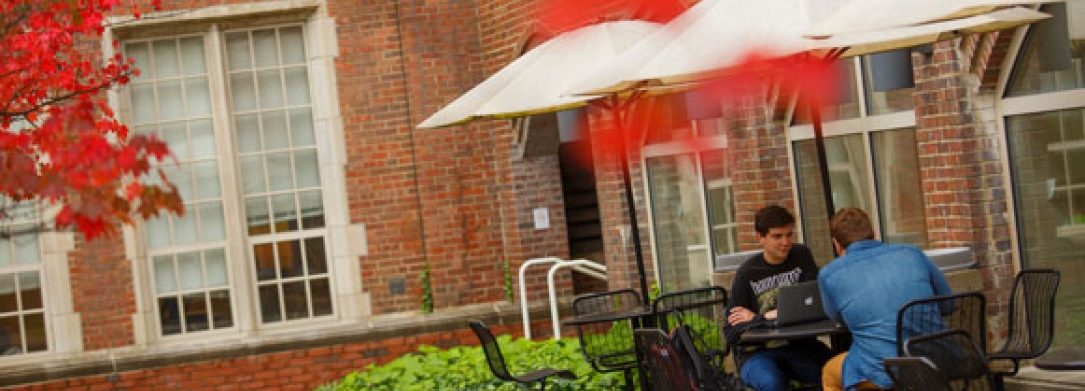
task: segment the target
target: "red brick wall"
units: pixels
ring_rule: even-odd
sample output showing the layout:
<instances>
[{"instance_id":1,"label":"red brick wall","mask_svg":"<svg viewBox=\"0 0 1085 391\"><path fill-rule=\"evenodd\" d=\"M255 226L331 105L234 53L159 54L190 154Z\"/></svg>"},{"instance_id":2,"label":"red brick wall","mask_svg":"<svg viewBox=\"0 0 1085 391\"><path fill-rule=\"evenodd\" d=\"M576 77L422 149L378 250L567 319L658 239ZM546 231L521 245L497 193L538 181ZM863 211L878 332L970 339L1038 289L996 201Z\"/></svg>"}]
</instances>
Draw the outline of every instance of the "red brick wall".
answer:
<instances>
[{"instance_id":1,"label":"red brick wall","mask_svg":"<svg viewBox=\"0 0 1085 391\"><path fill-rule=\"evenodd\" d=\"M134 338L131 314L135 313L136 307L134 296L133 276L130 263L126 261L123 244L120 240L100 239L88 243L78 235L75 250L69 254L69 262L73 310L80 315L84 349L89 351L127 346L134 344Z\"/></svg>"},{"instance_id":2,"label":"red brick wall","mask_svg":"<svg viewBox=\"0 0 1085 391\"><path fill-rule=\"evenodd\" d=\"M211 361L120 373L115 382L110 380L108 375L97 375L4 388L10 391L130 391L251 390L272 391L303 390L308 391L372 364L382 364L407 353L414 352L421 345L444 347L478 344L478 338L467 328L454 331L393 338L377 341L337 345L258 355L225 360ZM522 328L517 324L490 326L495 335L511 334L515 337L522 337Z\"/></svg>"}]
</instances>

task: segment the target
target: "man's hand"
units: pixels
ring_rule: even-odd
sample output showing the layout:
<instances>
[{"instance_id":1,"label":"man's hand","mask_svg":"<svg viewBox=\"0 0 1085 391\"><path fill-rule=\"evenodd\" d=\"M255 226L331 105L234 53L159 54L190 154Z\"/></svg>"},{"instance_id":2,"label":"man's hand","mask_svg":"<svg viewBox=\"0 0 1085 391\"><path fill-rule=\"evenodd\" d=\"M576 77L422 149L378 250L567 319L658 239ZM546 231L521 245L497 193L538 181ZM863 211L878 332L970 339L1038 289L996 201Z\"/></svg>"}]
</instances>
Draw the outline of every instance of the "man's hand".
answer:
<instances>
[{"instance_id":1,"label":"man's hand","mask_svg":"<svg viewBox=\"0 0 1085 391\"><path fill-rule=\"evenodd\" d=\"M777 310L774 309L765 313L764 316L765 318L770 320L778 318L777 317Z\"/></svg>"},{"instance_id":2,"label":"man's hand","mask_svg":"<svg viewBox=\"0 0 1085 391\"><path fill-rule=\"evenodd\" d=\"M756 314L748 309L743 307L735 307L731 309L728 319L729 324L733 326L737 324L751 321L755 318Z\"/></svg>"}]
</instances>

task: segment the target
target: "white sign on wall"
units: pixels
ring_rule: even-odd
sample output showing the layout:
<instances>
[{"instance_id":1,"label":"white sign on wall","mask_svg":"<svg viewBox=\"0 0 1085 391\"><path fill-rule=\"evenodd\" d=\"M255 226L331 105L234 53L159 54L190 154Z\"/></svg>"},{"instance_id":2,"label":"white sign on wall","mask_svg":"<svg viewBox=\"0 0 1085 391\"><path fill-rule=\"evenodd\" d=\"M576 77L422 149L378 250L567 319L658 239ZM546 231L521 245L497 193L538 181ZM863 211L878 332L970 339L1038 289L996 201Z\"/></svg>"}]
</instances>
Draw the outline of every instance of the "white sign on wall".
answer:
<instances>
[{"instance_id":1,"label":"white sign on wall","mask_svg":"<svg viewBox=\"0 0 1085 391\"><path fill-rule=\"evenodd\" d=\"M547 229L550 227L550 223L549 212L548 208L544 207L537 207L533 211L534 228L538 230Z\"/></svg>"}]
</instances>

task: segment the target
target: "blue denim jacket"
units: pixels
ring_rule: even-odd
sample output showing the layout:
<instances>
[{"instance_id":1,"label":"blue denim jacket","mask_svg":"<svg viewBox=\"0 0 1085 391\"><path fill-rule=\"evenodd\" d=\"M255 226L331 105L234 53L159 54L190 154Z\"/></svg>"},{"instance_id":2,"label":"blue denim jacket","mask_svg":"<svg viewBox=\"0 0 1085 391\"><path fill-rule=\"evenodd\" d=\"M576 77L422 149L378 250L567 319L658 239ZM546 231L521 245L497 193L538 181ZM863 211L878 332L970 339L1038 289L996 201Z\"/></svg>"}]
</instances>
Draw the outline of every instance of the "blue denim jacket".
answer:
<instances>
[{"instance_id":1,"label":"blue denim jacket","mask_svg":"<svg viewBox=\"0 0 1085 391\"><path fill-rule=\"evenodd\" d=\"M822 269L819 275L819 285L826 314L831 318L847 325L853 335L853 342L843 365L843 385L851 387L864 380L868 380L884 388L892 387L891 380L884 370L882 362L884 358L897 356L896 343L896 315L902 305L912 300L952 293L942 273L919 248L907 245L885 244L872 239L853 243L847 249L844 256L836 259Z\"/></svg>"}]
</instances>

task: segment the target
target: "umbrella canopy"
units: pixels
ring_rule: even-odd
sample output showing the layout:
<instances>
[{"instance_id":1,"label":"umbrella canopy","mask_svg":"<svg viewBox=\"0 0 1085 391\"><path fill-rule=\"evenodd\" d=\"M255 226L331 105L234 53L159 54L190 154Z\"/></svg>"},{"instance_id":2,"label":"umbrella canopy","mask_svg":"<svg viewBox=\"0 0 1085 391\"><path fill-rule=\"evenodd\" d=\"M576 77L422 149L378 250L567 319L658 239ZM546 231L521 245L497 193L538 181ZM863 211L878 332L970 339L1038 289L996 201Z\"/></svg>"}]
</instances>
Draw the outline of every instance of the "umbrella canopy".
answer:
<instances>
[{"instance_id":1,"label":"umbrella canopy","mask_svg":"<svg viewBox=\"0 0 1085 391\"><path fill-rule=\"evenodd\" d=\"M432 128L460 124L476 118L508 118L562 110L581 106L594 97L563 95L582 72L597 69L660 27L658 23L639 21L614 21L588 26L562 34L529 51L419 124L418 128Z\"/></svg>"},{"instance_id":2,"label":"umbrella canopy","mask_svg":"<svg viewBox=\"0 0 1085 391\"><path fill-rule=\"evenodd\" d=\"M732 65L751 53L767 56L786 56L807 50L812 42L802 36L816 21L849 0L763 0L752 2L745 0L703 0L612 61L610 65L602 68L572 86L568 92L574 95L595 95L613 93L644 87L682 84L702 78L713 72Z\"/></svg>"},{"instance_id":3,"label":"umbrella canopy","mask_svg":"<svg viewBox=\"0 0 1085 391\"><path fill-rule=\"evenodd\" d=\"M885 30L900 27L913 26L963 18L986 14L1008 7L1033 4L1049 3L1057 0L929 0L883 1L853 0L821 20L805 34L810 37L821 38L844 33Z\"/></svg>"},{"instance_id":4,"label":"umbrella canopy","mask_svg":"<svg viewBox=\"0 0 1085 391\"><path fill-rule=\"evenodd\" d=\"M1012 2L1001 0L922 0L918 1L818 0L764 0L756 2L737 0L704 0L616 58L607 66L574 84L568 94L593 96L664 86L694 86L695 82L718 76L721 71L733 66L753 54L769 57L781 57L809 51L823 55L832 50L834 57L849 57L932 43L968 33L988 32L1027 24L1045 18L1046 14L1030 9L1002 5L1027 3L1031 0ZM871 18L883 16L862 17L856 10L865 7L877 8L883 6L899 11L900 21L918 20L925 22L917 24L881 22L877 29L846 29L842 27L865 24ZM939 13L920 8L913 10L911 4L952 3ZM828 31L832 33L815 36L814 31ZM885 19L892 19L898 15L886 13ZM1000 4L984 7L980 4Z\"/></svg>"},{"instance_id":5,"label":"umbrella canopy","mask_svg":"<svg viewBox=\"0 0 1085 391\"><path fill-rule=\"evenodd\" d=\"M916 46L950 39L965 34L983 33L1015 27L1035 22L1050 17L1050 15L1027 8L1016 7L996 10L991 12L958 19L947 20L910 26L896 27L878 30L835 34L811 44L810 49L820 49L847 48L841 54L846 57L862 55Z\"/></svg>"}]
</instances>

